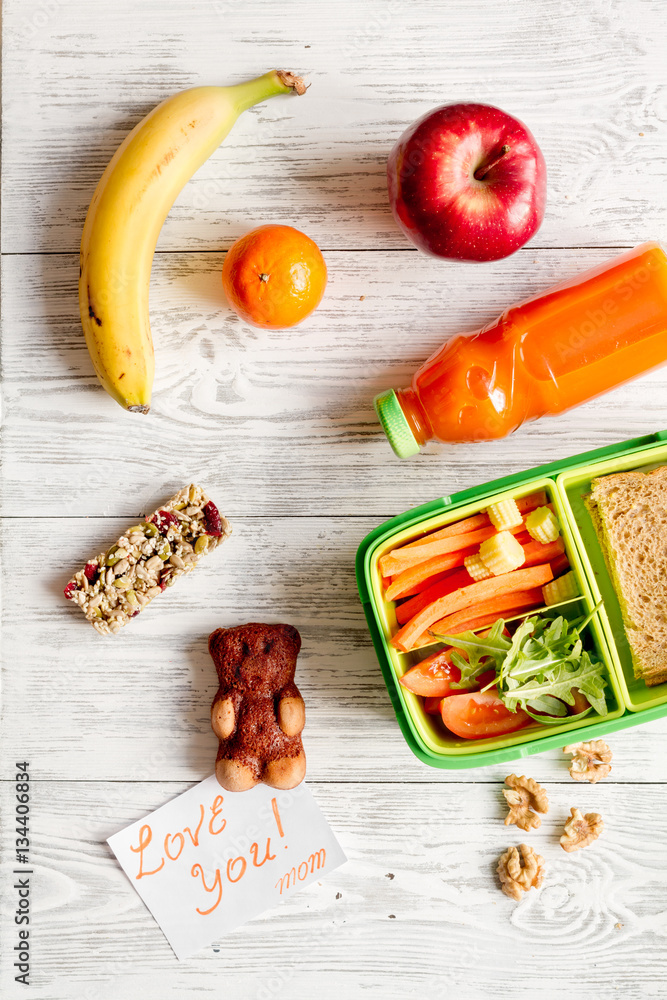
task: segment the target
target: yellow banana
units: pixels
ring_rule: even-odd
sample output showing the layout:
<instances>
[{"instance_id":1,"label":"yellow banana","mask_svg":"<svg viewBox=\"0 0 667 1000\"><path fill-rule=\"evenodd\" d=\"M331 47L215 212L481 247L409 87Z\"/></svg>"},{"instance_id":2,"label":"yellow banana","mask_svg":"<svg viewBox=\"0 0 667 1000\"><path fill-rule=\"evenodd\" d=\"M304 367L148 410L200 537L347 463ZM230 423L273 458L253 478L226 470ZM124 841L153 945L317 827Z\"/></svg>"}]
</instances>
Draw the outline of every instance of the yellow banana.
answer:
<instances>
[{"instance_id":1,"label":"yellow banana","mask_svg":"<svg viewBox=\"0 0 667 1000\"><path fill-rule=\"evenodd\" d=\"M251 81L230 87L200 87L184 91L164 101L135 126L114 154L96 188L86 218L81 242L79 296L82 325L95 370L104 388L123 407L134 412L149 413L154 370L154 356L148 307L151 266L157 239L168 212L184 184L221 143L242 111L273 96L293 92L303 94L306 88L300 78L282 71L273 71Z\"/></svg>"}]
</instances>

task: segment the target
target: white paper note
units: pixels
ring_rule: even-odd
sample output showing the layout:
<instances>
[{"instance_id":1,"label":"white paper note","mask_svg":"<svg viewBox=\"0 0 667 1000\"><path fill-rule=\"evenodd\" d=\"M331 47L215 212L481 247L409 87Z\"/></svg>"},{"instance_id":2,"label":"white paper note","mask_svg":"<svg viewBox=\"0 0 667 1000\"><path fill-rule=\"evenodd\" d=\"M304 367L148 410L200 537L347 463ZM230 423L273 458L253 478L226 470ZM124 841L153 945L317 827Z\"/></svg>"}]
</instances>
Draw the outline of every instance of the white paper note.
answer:
<instances>
[{"instance_id":1,"label":"white paper note","mask_svg":"<svg viewBox=\"0 0 667 1000\"><path fill-rule=\"evenodd\" d=\"M153 915L179 959L187 957L344 863L346 858L305 783L285 792L260 784L242 793L226 792L213 775L154 812L109 838L108 842L132 884Z\"/></svg>"}]
</instances>

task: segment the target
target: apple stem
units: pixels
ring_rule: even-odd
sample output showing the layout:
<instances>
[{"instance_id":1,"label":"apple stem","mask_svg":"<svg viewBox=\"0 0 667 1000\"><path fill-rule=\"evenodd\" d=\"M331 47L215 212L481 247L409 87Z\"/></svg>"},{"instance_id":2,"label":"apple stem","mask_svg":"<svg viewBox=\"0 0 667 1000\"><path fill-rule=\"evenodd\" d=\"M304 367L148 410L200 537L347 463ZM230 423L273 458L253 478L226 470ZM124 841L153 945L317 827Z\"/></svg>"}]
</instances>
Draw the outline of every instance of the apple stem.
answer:
<instances>
[{"instance_id":1,"label":"apple stem","mask_svg":"<svg viewBox=\"0 0 667 1000\"><path fill-rule=\"evenodd\" d=\"M489 161L478 168L474 173L474 178L478 180L483 180L494 166L510 151L510 146L506 144L503 145L499 154L495 156Z\"/></svg>"}]
</instances>

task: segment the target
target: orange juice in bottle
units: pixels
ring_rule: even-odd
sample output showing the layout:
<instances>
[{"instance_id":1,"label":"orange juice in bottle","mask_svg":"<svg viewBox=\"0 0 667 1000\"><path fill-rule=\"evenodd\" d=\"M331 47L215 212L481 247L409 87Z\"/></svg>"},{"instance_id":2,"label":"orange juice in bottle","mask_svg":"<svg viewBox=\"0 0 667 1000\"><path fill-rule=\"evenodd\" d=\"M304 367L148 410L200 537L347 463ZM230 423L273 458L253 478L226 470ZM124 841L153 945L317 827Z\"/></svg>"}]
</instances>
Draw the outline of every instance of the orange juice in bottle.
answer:
<instances>
[{"instance_id":1,"label":"orange juice in bottle","mask_svg":"<svg viewBox=\"0 0 667 1000\"><path fill-rule=\"evenodd\" d=\"M416 454L427 440L471 441L504 437L528 420L568 410L667 362L667 254L658 242L650 242L506 310L499 318L476 332L455 336L419 368L409 388L385 391L375 398L375 407L389 441L400 458Z\"/></svg>"}]
</instances>

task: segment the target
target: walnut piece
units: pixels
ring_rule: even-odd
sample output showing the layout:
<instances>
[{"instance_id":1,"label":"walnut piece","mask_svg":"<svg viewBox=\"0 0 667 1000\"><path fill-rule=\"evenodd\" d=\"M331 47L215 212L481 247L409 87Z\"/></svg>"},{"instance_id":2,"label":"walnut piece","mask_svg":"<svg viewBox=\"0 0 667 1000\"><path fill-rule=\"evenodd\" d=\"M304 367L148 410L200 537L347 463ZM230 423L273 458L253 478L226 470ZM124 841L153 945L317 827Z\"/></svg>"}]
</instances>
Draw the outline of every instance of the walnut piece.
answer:
<instances>
[{"instance_id":1,"label":"walnut piece","mask_svg":"<svg viewBox=\"0 0 667 1000\"><path fill-rule=\"evenodd\" d=\"M588 813L584 815L575 807L571 807L571 817L565 822L564 832L560 839L561 846L567 852L572 852L583 848L598 838L604 829L604 825L601 815L597 813Z\"/></svg>"},{"instance_id":2,"label":"walnut piece","mask_svg":"<svg viewBox=\"0 0 667 1000\"><path fill-rule=\"evenodd\" d=\"M596 740L569 745L563 748L563 752L572 754L573 758L569 770L571 777L577 781L585 780L594 783L607 776L611 770L612 752L604 740Z\"/></svg>"},{"instance_id":3,"label":"walnut piece","mask_svg":"<svg viewBox=\"0 0 667 1000\"><path fill-rule=\"evenodd\" d=\"M520 844L519 848L511 847L501 856L497 868L502 890L508 896L517 901L521 899L522 893L541 886L544 875L544 859L526 844Z\"/></svg>"},{"instance_id":4,"label":"walnut piece","mask_svg":"<svg viewBox=\"0 0 667 1000\"><path fill-rule=\"evenodd\" d=\"M540 828L541 821L535 812L546 813L549 807L548 798L546 792L534 779L523 776L519 777L515 774L511 774L504 780L508 787L502 790L510 810L504 821L505 825L516 824L522 831Z\"/></svg>"}]
</instances>

